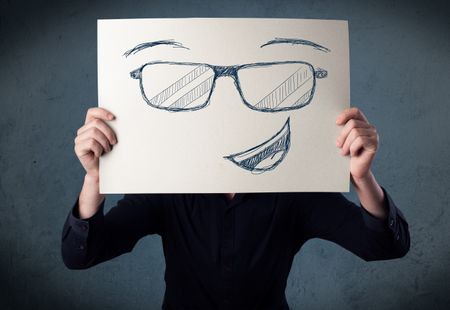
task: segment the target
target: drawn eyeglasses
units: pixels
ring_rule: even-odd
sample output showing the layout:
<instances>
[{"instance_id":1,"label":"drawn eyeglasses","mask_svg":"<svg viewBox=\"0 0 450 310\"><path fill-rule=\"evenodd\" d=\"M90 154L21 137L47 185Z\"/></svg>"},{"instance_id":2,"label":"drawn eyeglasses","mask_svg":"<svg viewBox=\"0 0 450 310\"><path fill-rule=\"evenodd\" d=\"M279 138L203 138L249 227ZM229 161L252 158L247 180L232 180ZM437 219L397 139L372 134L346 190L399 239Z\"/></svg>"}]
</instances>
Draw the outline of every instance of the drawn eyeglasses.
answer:
<instances>
[{"instance_id":1,"label":"drawn eyeglasses","mask_svg":"<svg viewBox=\"0 0 450 310\"><path fill-rule=\"evenodd\" d=\"M309 104L312 100L316 86L316 79L327 78L327 71L320 68L314 68L310 63L299 61L264 62L227 66L219 66L202 63L155 61L145 64L130 73L131 78L139 80L141 93L147 104L155 108L174 112L199 110L206 107L209 103L217 78L227 76L232 78L244 104L251 109L263 112L275 112L299 109Z\"/></svg>"}]
</instances>

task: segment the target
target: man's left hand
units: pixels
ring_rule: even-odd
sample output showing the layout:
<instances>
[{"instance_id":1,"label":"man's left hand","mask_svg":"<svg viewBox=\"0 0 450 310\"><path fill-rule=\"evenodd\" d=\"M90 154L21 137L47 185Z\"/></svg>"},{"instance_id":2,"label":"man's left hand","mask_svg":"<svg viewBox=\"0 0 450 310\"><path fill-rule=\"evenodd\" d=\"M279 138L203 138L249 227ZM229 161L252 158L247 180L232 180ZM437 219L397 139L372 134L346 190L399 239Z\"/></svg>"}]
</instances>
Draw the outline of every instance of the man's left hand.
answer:
<instances>
[{"instance_id":1,"label":"man's left hand","mask_svg":"<svg viewBox=\"0 0 450 310\"><path fill-rule=\"evenodd\" d=\"M375 127L369 123L364 114L357 108L353 107L345 110L337 117L336 122L337 125L344 125L339 136L336 141L337 147L341 148L341 155L350 155L350 172L354 181L362 180L370 176L372 163L378 148L379 138Z\"/></svg>"}]
</instances>

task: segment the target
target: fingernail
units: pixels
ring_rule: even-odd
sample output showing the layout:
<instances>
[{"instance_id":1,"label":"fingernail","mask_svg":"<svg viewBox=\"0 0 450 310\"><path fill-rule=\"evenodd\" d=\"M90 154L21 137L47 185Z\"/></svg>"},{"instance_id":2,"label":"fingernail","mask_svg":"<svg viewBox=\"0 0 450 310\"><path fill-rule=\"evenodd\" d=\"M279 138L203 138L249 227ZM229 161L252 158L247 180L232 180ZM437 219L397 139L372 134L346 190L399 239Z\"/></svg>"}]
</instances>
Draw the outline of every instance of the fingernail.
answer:
<instances>
[{"instance_id":1,"label":"fingernail","mask_svg":"<svg viewBox=\"0 0 450 310\"><path fill-rule=\"evenodd\" d=\"M111 120L114 118L114 115L110 114L108 114L108 119Z\"/></svg>"}]
</instances>

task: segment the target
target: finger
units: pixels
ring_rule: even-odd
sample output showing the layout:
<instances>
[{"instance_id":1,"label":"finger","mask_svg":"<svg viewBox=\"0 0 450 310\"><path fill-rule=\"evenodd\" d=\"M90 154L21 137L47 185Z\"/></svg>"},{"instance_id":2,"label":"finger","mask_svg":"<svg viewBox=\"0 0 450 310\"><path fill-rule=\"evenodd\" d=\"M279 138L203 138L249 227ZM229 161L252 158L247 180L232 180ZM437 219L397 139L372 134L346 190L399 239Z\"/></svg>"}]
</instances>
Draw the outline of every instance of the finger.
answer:
<instances>
[{"instance_id":1,"label":"finger","mask_svg":"<svg viewBox=\"0 0 450 310\"><path fill-rule=\"evenodd\" d=\"M75 152L78 157L81 158L89 154L91 154L95 157L100 157L103 151L103 149L101 145L93 139L91 140L85 140L80 143L75 145Z\"/></svg>"},{"instance_id":2,"label":"finger","mask_svg":"<svg viewBox=\"0 0 450 310\"><path fill-rule=\"evenodd\" d=\"M354 107L353 107L343 111L336 119L336 124L340 125L345 124L348 120L353 119L355 119L368 123L368 121L364 114L358 108Z\"/></svg>"},{"instance_id":3,"label":"finger","mask_svg":"<svg viewBox=\"0 0 450 310\"><path fill-rule=\"evenodd\" d=\"M97 156L97 158L101 156L103 152L103 148L101 144L93 138L88 138L90 139L83 140L79 142L75 145L75 152L78 157L81 157L91 152L93 153L96 158Z\"/></svg>"},{"instance_id":4,"label":"finger","mask_svg":"<svg viewBox=\"0 0 450 310\"><path fill-rule=\"evenodd\" d=\"M114 144L117 143L117 138L114 132L110 126L106 123L100 119L96 118L90 121L79 129L78 128L77 135L83 134L82 133L91 128L96 128L100 130L107 138L108 139L110 144Z\"/></svg>"},{"instance_id":5,"label":"finger","mask_svg":"<svg viewBox=\"0 0 450 310\"><path fill-rule=\"evenodd\" d=\"M342 147L341 153L344 154L348 154L350 147L350 146L359 136L370 137L375 135L373 131L369 129L363 128L353 128L347 137Z\"/></svg>"},{"instance_id":6,"label":"finger","mask_svg":"<svg viewBox=\"0 0 450 310\"><path fill-rule=\"evenodd\" d=\"M91 120L95 118L97 118L105 120L113 120L115 117L112 113L107 110L103 108L97 107L91 107L93 108L89 108L86 115L85 123L87 123Z\"/></svg>"},{"instance_id":7,"label":"finger","mask_svg":"<svg viewBox=\"0 0 450 310\"><path fill-rule=\"evenodd\" d=\"M363 121L354 119L350 119L345 125L342 129L340 134L336 141L336 146L341 147L346 139L351 130L355 128L370 128L374 131L375 131L375 127Z\"/></svg>"},{"instance_id":8,"label":"finger","mask_svg":"<svg viewBox=\"0 0 450 310\"><path fill-rule=\"evenodd\" d=\"M103 133L102 131L95 127L91 127L79 135L75 138L75 143L79 143L81 141L89 139L94 139L99 143L101 144L104 151L107 152L111 151L111 146L107 138Z\"/></svg>"},{"instance_id":9,"label":"finger","mask_svg":"<svg viewBox=\"0 0 450 310\"><path fill-rule=\"evenodd\" d=\"M353 142L350 146L350 147L349 151L351 156L357 156L362 150L372 152L370 153L375 153L377 148L377 137L370 136L358 136Z\"/></svg>"},{"instance_id":10,"label":"finger","mask_svg":"<svg viewBox=\"0 0 450 310\"><path fill-rule=\"evenodd\" d=\"M352 156L356 156L359 154L360 150L364 149L365 140L363 136L358 136L352 143L350 146L349 151L350 149L350 155Z\"/></svg>"}]
</instances>

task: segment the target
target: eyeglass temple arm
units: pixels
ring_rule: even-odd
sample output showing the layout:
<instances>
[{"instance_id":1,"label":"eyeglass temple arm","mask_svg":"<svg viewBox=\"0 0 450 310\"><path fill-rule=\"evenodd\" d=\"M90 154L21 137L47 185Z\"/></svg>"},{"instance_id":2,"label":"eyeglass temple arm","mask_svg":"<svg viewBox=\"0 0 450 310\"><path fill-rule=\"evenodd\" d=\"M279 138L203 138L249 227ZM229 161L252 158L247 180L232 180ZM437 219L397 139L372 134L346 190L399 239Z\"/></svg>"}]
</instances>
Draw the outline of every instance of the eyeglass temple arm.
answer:
<instances>
[{"instance_id":1,"label":"eyeglass temple arm","mask_svg":"<svg viewBox=\"0 0 450 310\"><path fill-rule=\"evenodd\" d=\"M319 79L326 78L328 74L327 70L320 68L316 68L315 71L315 78Z\"/></svg>"}]
</instances>

